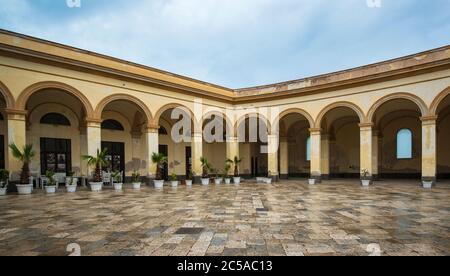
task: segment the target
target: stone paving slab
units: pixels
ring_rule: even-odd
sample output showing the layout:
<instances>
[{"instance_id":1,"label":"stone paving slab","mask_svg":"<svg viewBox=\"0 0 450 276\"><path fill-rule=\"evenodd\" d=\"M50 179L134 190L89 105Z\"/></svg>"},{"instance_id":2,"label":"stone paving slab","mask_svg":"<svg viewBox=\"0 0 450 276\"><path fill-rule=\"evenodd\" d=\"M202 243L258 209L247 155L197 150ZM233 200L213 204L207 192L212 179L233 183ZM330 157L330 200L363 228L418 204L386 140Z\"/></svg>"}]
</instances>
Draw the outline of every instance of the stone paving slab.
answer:
<instances>
[{"instance_id":1,"label":"stone paving slab","mask_svg":"<svg viewBox=\"0 0 450 276\"><path fill-rule=\"evenodd\" d=\"M76 243L81 247L81 255L103 256L107 255L180 256L249 256L370 255L369 246L378 245L382 255L394 256L409 255L450 255L450 183L445 182L430 190L425 190L415 181L381 181L368 188L361 187L358 181L346 180L330 180L315 186L308 186L305 180L290 180L270 185L251 183L246 183L239 186L229 185L168 188L160 191L146 186L140 191L126 190L119 192L107 189L97 194L83 189L72 195L61 191L55 195L47 195L39 191L30 196L9 195L0 198L0 256L13 255L68 255L67 244Z\"/></svg>"}]
</instances>

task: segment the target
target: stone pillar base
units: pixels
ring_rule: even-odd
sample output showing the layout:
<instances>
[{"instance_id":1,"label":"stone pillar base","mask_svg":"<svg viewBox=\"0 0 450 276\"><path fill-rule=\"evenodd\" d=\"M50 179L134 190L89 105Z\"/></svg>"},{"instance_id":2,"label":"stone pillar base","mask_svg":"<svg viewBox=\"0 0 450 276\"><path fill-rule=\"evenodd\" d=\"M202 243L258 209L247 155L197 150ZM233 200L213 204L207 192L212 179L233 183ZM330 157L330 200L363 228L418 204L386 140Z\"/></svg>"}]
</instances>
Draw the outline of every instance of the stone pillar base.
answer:
<instances>
[{"instance_id":1,"label":"stone pillar base","mask_svg":"<svg viewBox=\"0 0 450 276\"><path fill-rule=\"evenodd\" d=\"M269 177L272 179L272 182L279 182L280 178L278 175L273 175Z\"/></svg>"},{"instance_id":2,"label":"stone pillar base","mask_svg":"<svg viewBox=\"0 0 450 276\"><path fill-rule=\"evenodd\" d=\"M322 181L322 176L321 175L319 176L315 175L317 176L310 176L309 180L310 179L315 179L316 181L316 183L321 183Z\"/></svg>"},{"instance_id":3,"label":"stone pillar base","mask_svg":"<svg viewBox=\"0 0 450 276\"><path fill-rule=\"evenodd\" d=\"M194 178L193 181L194 184L201 184L202 182L201 181L202 177L200 176L194 176L196 177L192 177Z\"/></svg>"},{"instance_id":4,"label":"stone pillar base","mask_svg":"<svg viewBox=\"0 0 450 276\"><path fill-rule=\"evenodd\" d=\"M321 180L329 180L330 179L330 175L328 174L324 174L322 175L321 176Z\"/></svg>"},{"instance_id":5,"label":"stone pillar base","mask_svg":"<svg viewBox=\"0 0 450 276\"><path fill-rule=\"evenodd\" d=\"M278 177L282 180L286 180L289 179L289 175L287 174L282 174Z\"/></svg>"}]
</instances>

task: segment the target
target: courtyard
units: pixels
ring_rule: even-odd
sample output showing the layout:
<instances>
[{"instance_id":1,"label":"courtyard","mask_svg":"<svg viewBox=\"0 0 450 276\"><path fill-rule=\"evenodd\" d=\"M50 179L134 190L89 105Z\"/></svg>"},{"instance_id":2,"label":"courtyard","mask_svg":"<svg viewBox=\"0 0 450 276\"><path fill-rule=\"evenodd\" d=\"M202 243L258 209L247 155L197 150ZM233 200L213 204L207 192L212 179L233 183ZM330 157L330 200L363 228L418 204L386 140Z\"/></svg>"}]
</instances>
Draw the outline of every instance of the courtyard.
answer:
<instances>
[{"instance_id":1,"label":"courtyard","mask_svg":"<svg viewBox=\"0 0 450 276\"><path fill-rule=\"evenodd\" d=\"M227 185L196 186L189 188L182 186L175 189L168 187L163 190L146 187L137 192L128 188L121 192L106 189L100 193L93 193L83 189L74 194L68 194L61 190L55 195L47 195L39 191L30 196L19 196L11 195L0 198L0 255L68 255L67 246L74 243L80 246L82 255L229 256L251 256L370 255L380 249L382 255L450 255L450 182L442 182L431 190L426 190L414 181L381 181L368 188L362 188L356 180L337 180L327 181L315 186L310 186L303 180L292 180L269 185L244 182L241 186Z\"/></svg>"}]
</instances>

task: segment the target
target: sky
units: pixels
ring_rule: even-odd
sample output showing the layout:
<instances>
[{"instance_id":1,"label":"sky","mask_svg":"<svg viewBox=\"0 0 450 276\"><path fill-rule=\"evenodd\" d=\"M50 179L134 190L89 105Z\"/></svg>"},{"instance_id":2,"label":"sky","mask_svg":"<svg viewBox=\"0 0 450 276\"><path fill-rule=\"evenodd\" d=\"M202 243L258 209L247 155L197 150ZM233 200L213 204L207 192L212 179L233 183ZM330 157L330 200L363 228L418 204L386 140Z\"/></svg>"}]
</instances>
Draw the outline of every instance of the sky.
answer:
<instances>
[{"instance_id":1,"label":"sky","mask_svg":"<svg viewBox=\"0 0 450 276\"><path fill-rule=\"evenodd\" d=\"M0 0L0 28L29 35L112 56L231 88L240 88L292 80L351 68L444 46L450 44L450 0L226 0L68 0L76 4L80 1L79 7L69 7L67 0Z\"/></svg>"}]
</instances>

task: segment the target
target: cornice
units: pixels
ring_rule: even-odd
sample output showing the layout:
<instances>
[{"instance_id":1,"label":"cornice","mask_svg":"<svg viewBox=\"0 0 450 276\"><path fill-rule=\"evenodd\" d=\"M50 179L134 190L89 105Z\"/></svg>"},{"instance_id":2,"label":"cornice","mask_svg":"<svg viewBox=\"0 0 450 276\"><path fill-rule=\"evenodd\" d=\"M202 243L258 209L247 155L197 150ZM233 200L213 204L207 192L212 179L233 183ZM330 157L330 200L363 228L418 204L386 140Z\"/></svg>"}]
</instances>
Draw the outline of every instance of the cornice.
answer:
<instances>
[{"instance_id":1,"label":"cornice","mask_svg":"<svg viewBox=\"0 0 450 276\"><path fill-rule=\"evenodd\" d=\"M4 37L0 45L0 54L7 55L28 60L37 60L41 62L85 72L110 76L117 79L124 79L131 82L136 82L159 87L190 95L194 95L232 104L241 104L287 98L321 93L361 86L382 81L387 81L442 70L450 69L450 45L411 55L368 65L323 75L280 83L241 89L232 89L194 79L138 64L64 45L0 29L0 37ZM105 61L102 65L90 61L88 58ZM70 58L65 56L60 52L53 54L51 50L67 52ZM14 38L21 39L23 43L14 43ZM43 45L52 49L44 50ZM31 42L27 47L23 46L27 42Z\"/></svg>"}]
</instances>

